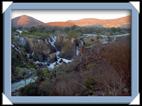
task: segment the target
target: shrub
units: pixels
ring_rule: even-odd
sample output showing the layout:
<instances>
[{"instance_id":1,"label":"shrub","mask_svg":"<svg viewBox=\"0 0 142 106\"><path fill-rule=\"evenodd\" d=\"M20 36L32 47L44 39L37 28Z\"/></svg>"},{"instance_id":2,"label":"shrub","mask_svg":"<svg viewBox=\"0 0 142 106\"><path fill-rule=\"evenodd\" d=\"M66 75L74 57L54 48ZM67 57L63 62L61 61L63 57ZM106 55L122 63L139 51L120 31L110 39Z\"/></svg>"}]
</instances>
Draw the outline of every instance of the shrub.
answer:
<instances>
[{"instance_id":1,"label":"shrub","mask_svg":"<svg viewBox=\"0 0 142 106\"><path fill-rule=\"evenodd\" d=\"M40 95L38 88L38 85L35 83L31 83L29 84L23 88L20 89L20 95L23 96L36 96Z\"/></svg>"},{"instance_id":2,"label":"shrub","mask_svg":"<svg viewBox=\"0 0 142 106\"><path fill-rule=\"evenodd\" d=\"M39 86L38 87L41 97L42 95L45 96L51 95L51 93L53 89L52 81L50 79L46 79L46 80L40 82Z\"/></svg>"},{"instance_id":3,"label":"shrub","mask_svg":"<svg viewBox=\"0 0 142 106\"><path fill-rule=\"evenodd\" d=\"M42 69L38 69L37 72L38 80L41 81L47 79L48 79L52 76L51 75L48 69L49 68L40 68Z\"/></svg>"},{"instance_id":4,"label":"shrub","mask_svg":"<svg viewBox=\"0 0 142 106\"><path fill-rule=\"evenodd\" d=\"M88 71L89 70L94 69L96 64L93 62L92 63L88 63L86 67Z\"/></svg>"},{"instance_id":5,"label":"shrub","mask_svg":"<svg viewBox=\"0 0 142 106\"><path fill-rule=\"evenodd\" d=\"M86 77L85 84L85 85L88 89L93 90L93 89L95 85L95 81L93 77L88 77L87 79Z\"/></svg>"}]
</instances>

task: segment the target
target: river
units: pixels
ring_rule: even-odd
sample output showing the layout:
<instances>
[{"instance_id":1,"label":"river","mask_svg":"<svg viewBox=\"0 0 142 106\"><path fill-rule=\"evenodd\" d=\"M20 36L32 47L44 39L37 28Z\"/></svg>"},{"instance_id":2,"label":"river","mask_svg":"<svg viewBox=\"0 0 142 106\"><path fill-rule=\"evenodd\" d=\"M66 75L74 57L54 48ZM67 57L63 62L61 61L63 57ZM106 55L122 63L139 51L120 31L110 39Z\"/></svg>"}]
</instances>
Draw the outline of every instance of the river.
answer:
<instances>
[{"instance_id":1,"label":"river","mask_svg":"<svg viewBox=\"0 0 142 106\"><path fill-rule=\"evenodd\" d=\"M55 68L55 66L58 66L62 64L62 63L66 63L66 64L71 62L74 60L71 60L63 58L60 57L60 52L56 46L55 47L56 40L56 36L51 36L48 40L48 41L52 47L54 47L56 51L56 55L57 61L56 61L52 63L47 62L49 61L44 62L40 61L35 61L34 64L38 65L38 64L42 65L47 66L48 69L51 70ZM34 77L29 77L29 78L18 81L19 82L12 83L12 92L13 92L23 87L24 87L30 83L35 82L37 78L37 75L36 77L32 78ZM12 47L16 49L19 53L21 51L16 48L15 47L15 45L12 45ZM28 53L27 55L29 55Z\"/></svg>"},{"instance_id":2,"label":"river","mask_svg":"<svg viewBox=\"0 0 142 106\"><path fill-rule=\"evenodd\" d=\"M55 48L56 52L56 59L58 60L52 63L47 62L49 61L43 62L39 61L35 61L34 64L39 64L47 66L48 69L51 70L55 68L55 66L58 66L62 64L62 63L66 63L67 64L73 61L73 59L69 60L70 59L61 58L60 56L60 52L56 46L55 44L57 39L56 40L56 36L51 36L48 40L48 41L53 48ZM24 79L14 83L12 83L12 92L13 92L29 84L30 83L35 82L37 78L37 76L33 78L33 77L28 78L24 80ZM16 46L12 44L12 46L17 52L21 52L20 51L19 49L15 47ZM124 34L122 35L117 35L116 37L126 36L130 34ZM77 57L79 55L79 51L77 47L76 53ZM103 39L105 43L106 40Z\"/></svg>"},{"instance_id":3,"label":"river","mask_svg":"<svg viewBox=\"0 0 142 106\"><path fill-rule=\"evenodd\" d=\"M33 77L32 77L18 81L19 82L12 83L11 90L12 88L12 92L13 92L31 83L36 81L37 77L37 76Z\"/></svg>"}]
</instances>

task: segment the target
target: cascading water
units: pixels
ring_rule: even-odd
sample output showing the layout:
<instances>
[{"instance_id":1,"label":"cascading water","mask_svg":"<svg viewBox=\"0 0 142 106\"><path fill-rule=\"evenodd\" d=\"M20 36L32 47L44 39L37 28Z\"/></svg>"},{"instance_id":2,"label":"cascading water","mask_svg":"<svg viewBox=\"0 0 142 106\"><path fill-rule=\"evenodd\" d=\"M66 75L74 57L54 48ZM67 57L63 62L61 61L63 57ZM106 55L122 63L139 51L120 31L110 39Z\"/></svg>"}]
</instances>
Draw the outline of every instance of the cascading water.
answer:
<instances>
[{"instance_id":1,"label":"cascading water","mask_svg":"<svg viewBox=\"0 0 142 106\"><path fill-rule=\"evenodd\" d=\"M73 61L71 60L65 59L60 57L60 52L56 46L55 47L56 40L56 36L51 36L48 40L48 41L52 47L54 47L56 51L56 58L57 60L55 62L51 63L48 61L48 58L46 62L35 61L34 64L38 64L42 65L47 66L49 70L54 69L54 67L62 64L63 63L69 63ZM35 82L37 78L37 76L33 77L35 78L30 77L26 79L24 79L14 83L12 83L12 92L14 92L19 89L29 84L30 83ZM13 49L14 48L17 52L19 52L21 51L17 48L16 47L14 44L11 45ZM31 53L27 53L27 58L30 58L31 55L33 58L34 52ZM46 42L47 44L47 41Z\"/></svg>"},{"instance_id":2,"label":"cascading water","mask_svg":"<svg viewBox=\"0 0 142 106\"><path fill-rule=\"evenodd\" d=\"M79 47L76 47L76 56L80 55L79 54Z\"/></svg>"},{"instance_id":3,"label":"cascading water","mask_svg":"<svg viewBox=\"0 0 142 106\"><path fill-rule=\"evenodd\" d=\"M71 60L65 59L60 57L60 52L55 45L57 38L56 40L56 36L51 36L48 40L48 41L52 47L54 47L56 51L56 59L58 60L48 65L49 70L50 69L52 69L57 65L59 65L63 63L69 63L73 61Z\"/></svg>"},{"instance_id":4,"label":"cascading water","mask_svg":"<svg viewBox=\"0 0 142 106\"><path fill-rule=\"evenodd\" d=\"M49 37L48 41L53 48L55 49L56 53L56 61L52 63L49 63L49 61L47 62L48 61L44 62L38 62L40 61L33 62L36 64L46 65L48 68L49 69L54 69L54 67L62 64L63 63L69 63L73 61L71 60L65 59L60 57L60 52L56 46L55 44L57 39L56 36L52 35L53 36ZM47 42L47 41L46 40L46 42Z\"/></svg>"},{"instance_id":5,"label":"cascading water","mask_svg":"<svg viewBox=\"0 0 142 106\"><path fill-rule=\"evenodd\" d=\"M57 50L57 49L55 45L56 40L56 36L53 36L49 38L48 41L51 45L51 46L55 48L56 52Z\"/></svg>"},{"instance_id":6,"label":"cascading water","mask_svg":"<svg viewBox=\"0 0 142 106\"><path fill-rule=\"evenodd\" d=\"M11 44L11 47L15 49L18 53L20 53L22 52L18 49L20 48L18 48L13 44Z\"/></svg>"}]
</instances>

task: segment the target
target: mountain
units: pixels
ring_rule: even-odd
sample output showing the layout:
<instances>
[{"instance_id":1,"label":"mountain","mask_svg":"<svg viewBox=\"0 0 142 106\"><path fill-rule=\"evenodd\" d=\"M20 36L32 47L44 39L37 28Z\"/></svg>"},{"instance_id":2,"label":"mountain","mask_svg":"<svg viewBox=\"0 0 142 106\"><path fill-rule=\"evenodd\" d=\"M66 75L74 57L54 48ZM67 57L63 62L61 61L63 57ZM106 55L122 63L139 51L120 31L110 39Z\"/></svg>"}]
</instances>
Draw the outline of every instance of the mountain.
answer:
<instances>
[{"instance_id":1,"label":"mountain","mask_svg":"<svg viewBox=\"0 0 142 106\"><path fill-rule=\"evenodd\" d=\"M18 28L16 27L20 27L29 28L35 26L42 26L46 25L42 22L32 17L26 15L22 15L22 16L17 17L13 19L12 20L12 26Z\"/></svg>"},{"instance_id":2,"label":"mountain","mask_svg":"<svg viewBox=\"0 0 142 106\"><path fill-rule=\"evenodd\" d=\"M70 20L66 21L52 22L44 23L34 18L30 17L30 16L23 15L18 17L17 17L13 19L12 20L12 26L17 28L18 27L22 27L29 28L35 26L33 27L42 26L50 26L65 27L78 26L82 27L85 26L96 26L111 27L126 27L124 28L128 27L126 28L130 27L131 21L131 16L121 17L123 18L111 19L102 19L90 18L86 18L78 20Z\"/></svg>"},{"instance_id":3,"label":"mountain","mask_svg":"<svg viewBox=\"0 0 142 106\"><path fill-rule=\"evenodd\" d=\"M65 27L70 26L74 26L74 25L82 27L85 26L96 26L100 25L98 26L109 27L120 27L124 26L127 27L125 26L129 27L130 26L131 18L130 16L128 16L124 17L115 19L102 19L88 18L77 20L71 20L64 22L51 22L47 23L47 25L52 26Z\"/></svg>"},{"instance_id":4,"label":"mountain","mask_svg":"<svg viewBox=\"0 0 142 106\"><path fill-rule=\"evenodd\" d=\"M74 23L70 22L51 22L47 23L48 26L52 26L63 27L69 27L74 26Z\"/></svg>"}]
</instances>

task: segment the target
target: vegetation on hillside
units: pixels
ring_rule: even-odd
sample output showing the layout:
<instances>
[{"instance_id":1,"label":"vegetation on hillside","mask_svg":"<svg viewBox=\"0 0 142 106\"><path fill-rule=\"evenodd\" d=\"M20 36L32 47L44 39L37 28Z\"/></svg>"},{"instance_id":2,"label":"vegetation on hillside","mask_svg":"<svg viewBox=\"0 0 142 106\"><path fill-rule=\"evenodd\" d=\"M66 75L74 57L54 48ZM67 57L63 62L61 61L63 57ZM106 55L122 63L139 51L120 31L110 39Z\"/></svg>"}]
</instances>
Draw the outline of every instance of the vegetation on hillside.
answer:
<instances>
[{"instance_id":1,"label":"vegetation on hillside","mask_svg":"<svg viewBox=\"0 0 142 106\"><path fill-rule=\"evenodd\" d=\"M36 81L25 86L25 87L21 88L17 91L18 95L25 96L85 96L116 96L114 95L120 96L131 95L131 67L130 36L122 37L122 38L104 45L98 42L93 41L90 44L90 41L86 41L86 44L83 49L80 55L78 56L75 55L75 46L74 41L79 39L83 34L87 34L106 35L106 36L123 34L130 33L130 29L124 28L108 28L92 26L93 27L80 27L75 26L71 27L66 27L62 28L58 27L43 27L45 28L36 27L20 29L24 31L20 34L16 32L16 29L12 28L12 44L16 45L16 46L21 52L17 52L13 47L12 52L12 83L29 77L35 75L38 77ZM56 67L51 71L47 67L40 65L35 64L36 61L49 61L51 62L56 60L56 55L55 50L47 41L48 38L53 35L57 35L57 41L55 44L61 52L61 57L69 59L73 59L73 62L67 64L65 63ZM19 38L16 38L17 35L26 39L26 44L19 43ZM28 58L27 55L31 53L33 55ZM15 95L15 92L12 94Z\"/></svg>"}]
</instances>

